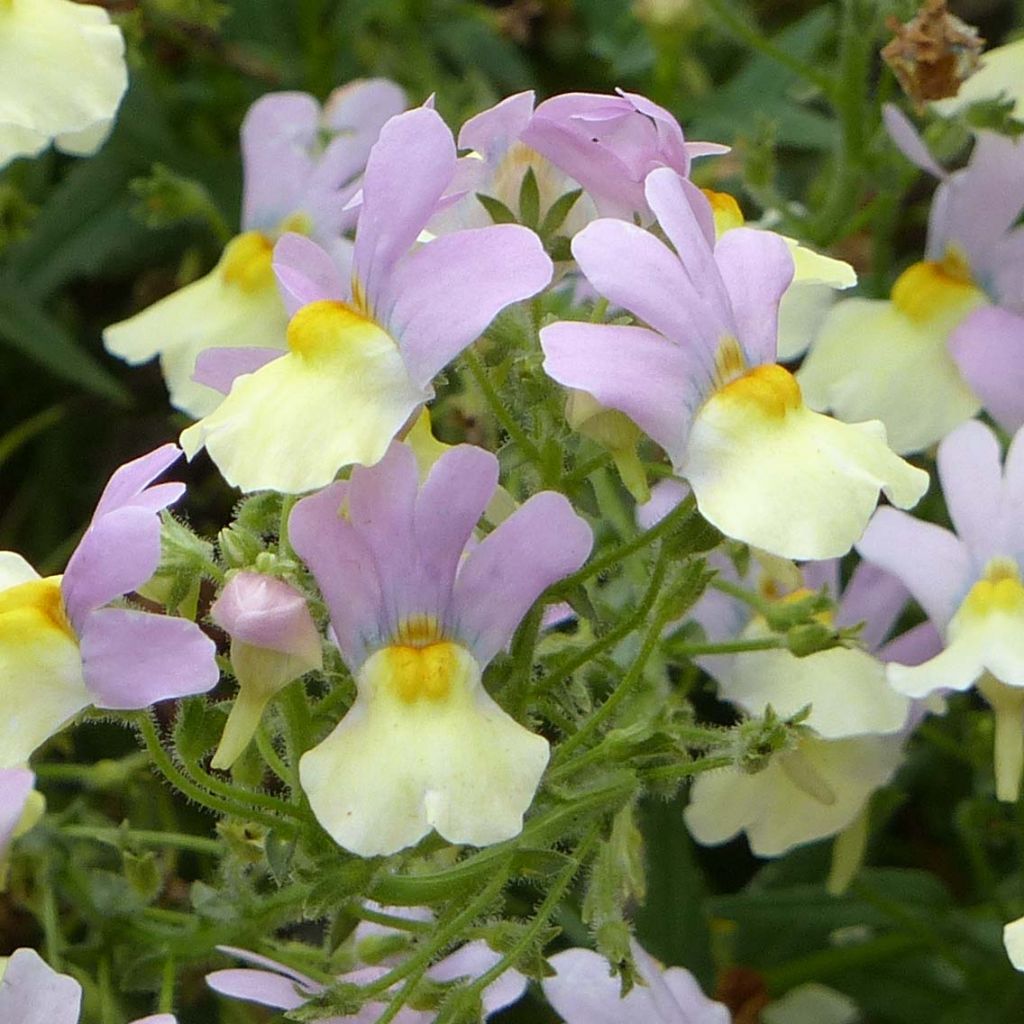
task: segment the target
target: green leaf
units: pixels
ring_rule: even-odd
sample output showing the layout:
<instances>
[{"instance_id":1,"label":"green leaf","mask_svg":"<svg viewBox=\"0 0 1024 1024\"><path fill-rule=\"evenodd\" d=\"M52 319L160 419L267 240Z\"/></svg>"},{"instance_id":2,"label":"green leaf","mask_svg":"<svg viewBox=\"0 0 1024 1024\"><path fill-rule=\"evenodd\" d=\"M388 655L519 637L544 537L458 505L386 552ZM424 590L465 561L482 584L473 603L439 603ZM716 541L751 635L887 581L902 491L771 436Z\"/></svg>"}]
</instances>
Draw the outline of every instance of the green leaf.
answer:
<instances>
[{"instance_id":1,"label":"green leaf","mask_svg":"<svg viewBox=\"0 0 1024 1024\"><path fill-rule=\"evenodd\" d=\"M476 197L491 217L493 222L496 224L517 223L516 218L512 211L504 204L496 198L480 193L476 193Z\"/></svg>"},{"instance_id":2,"label":"green leaf","mask_svg":"<svg viewBox=\"0 0 1024 1024\"><path fill-rule=\"evenodd\" d=\"M0 291L0 340L67 381L121 405L129 404L128 394L116 379L91 355L78 345L67 331L21 292L13 288L3 287Z\"/></svg>"},{"instance_id":3,"label":"green leaf","mask_svg":"<svg viewBox=\"0 0 1024 1024\"><path fill-rule=\"evenodd\" d=\"M519 195L519 206L521 221L525 226L536 229L539 220L540 204L540 196L538 183L533 168L529 165L522 179Z\"/></svg>"},{"instance_id":4,"label":"green leaf","mask_svg":"<svg viewBox=\"0 0 1024 1024\"><path fill-rule=\"evenodd\" d=\"M583 189L577 189L561 195L549 208L539 228L539 233L542 238L546 238L560 228L576 203L583 193Z\"/></svg>"}]
</instances>

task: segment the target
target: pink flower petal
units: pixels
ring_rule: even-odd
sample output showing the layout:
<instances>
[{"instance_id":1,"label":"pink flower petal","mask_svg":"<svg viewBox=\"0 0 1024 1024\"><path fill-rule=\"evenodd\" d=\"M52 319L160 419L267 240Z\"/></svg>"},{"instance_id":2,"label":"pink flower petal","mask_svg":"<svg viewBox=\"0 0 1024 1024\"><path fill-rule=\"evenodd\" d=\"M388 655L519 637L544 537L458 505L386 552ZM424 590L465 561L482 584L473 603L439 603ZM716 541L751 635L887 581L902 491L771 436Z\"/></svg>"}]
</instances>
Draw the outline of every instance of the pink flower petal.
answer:
<instances>
[{"instance_id":1,"label":"pink flower petal","mask_svg":"<svg viewBox=\"0 0 1024 1024\"><path fill-rule=\"evenodd\" d=\"M82 987L71 977L57 973L44 962L33 949L22 948L15 951L9 960L0 985L0 1021L11 1024L77 1024L81 1001Z\"/></svg>"},{"instance_id":2,"label":"pink flower petal","mask_svg":"<svg viewBox=\"0 0 1024 1024\"><path fill-rule=\"evenodd\" d=\"M282 356L282 350L268 348L216 348L205 350L198 355L192 377L193 381L210 387L226 395L230 392L235 379L243 375L253 373L270 362Z\"/></svg>"},{"instance_id":3,"label":"pink flower petal","mask_svg":"<svg viewBox=\"0 0 1024 1024\"><path fill-rule=\"evenodd\" d=\"M949 349L960 371L987 411L1008 431L1016 431L1024 422L1024 317L998 307L984 307L971 312L949 337Z\"/></svg>"}]
</instances>

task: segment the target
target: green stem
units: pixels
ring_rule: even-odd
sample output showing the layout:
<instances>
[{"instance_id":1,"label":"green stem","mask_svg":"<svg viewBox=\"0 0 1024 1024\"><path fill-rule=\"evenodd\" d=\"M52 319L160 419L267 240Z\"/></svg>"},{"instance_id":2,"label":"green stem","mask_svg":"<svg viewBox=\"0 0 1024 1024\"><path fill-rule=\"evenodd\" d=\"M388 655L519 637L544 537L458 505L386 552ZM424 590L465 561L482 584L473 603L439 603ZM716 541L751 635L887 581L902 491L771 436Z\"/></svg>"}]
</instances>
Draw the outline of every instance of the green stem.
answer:
<instances>
[{"instance_id":1,"label":"green stem","mask_svg":"<svg viewBox=\"0 0 1024 1024\"><path fill-rule=\"evenodd\" d=\"M62 834L74 839L88 839L122 848L126 845L133 844L158 848L174 848L212 856L221 856L225 852L223 844L215 839L179 833L147 830L121 829L110 827L97 827L85 825L66 825L60 830Z\"/></svg>"},{"instance_id":2,"label":"green stem","mask_svg":"<svg viewBox=\"0 0 1024 1024\"><path fill-rule=\"evenodd\" d=\"M51 860L47 857L42 861L40 873L37 877L40 888L41 904L41 924L43 929L46 958L50 966L59 972L62 963L63 939L60 923L60 918L53 881Z\"/></svg>"},{"instance_id":3,"label":"green stem","mask_svg":"<svg viewBox=\"0 0 1024 1024\"><path fill-rule=\"evenodd\" d=\"M673 782L698 774L735 764L735 760L732 756L721 755L696 759L676 765L662 766L643 770L639 773L642 780L646 782Z\"/></svg>"},{"instance_id":4,"label":"green stem","mask_svg":"<svg viewBox=\"0 0 1024 1024\"><path fill-rule=\"evenodd\" d=\"M158 1008L158 1013L172 1013L174 1006L174 997L176 977L176 965L174 956L169 954L165 959Z\"/></svg>"},{"instance_id":5,"label":"green stem","mask_svg":"<svg viewBox=\"0 0 1024 1024\"><path fill-rule=\"evenodd\" d=\"M540 451L507 409L490 380L486 368L477 354L468 348L463 354L463 360L493 414L510 438L530 461L543 469L543 459Z\"/></svg>"},{"instance_id":6,"label":"green stem","mask_svg":"<svg viewBox=\"0 0 1024 1024\"><path fill-rule=\"evenodd\" d=\"M272 739L267 730L265 724L261 722L256 734L257 747L262 758L277 778L286 785L291 785L292 775L284 762L274 747Z\"/></svg>"},{"instance_id":7,"label":"green stem","mask_svg":"<svg viewBox=\"0 0 1024 1024\"><path fill-rule=\"evenodd\" d=\"M785 638L776 636L754 638L716 643L681 643L672 646L671 650L673 655L686 658L691 658L707 655L726 654L786 648Z\"/></svg>"}]
</instances>

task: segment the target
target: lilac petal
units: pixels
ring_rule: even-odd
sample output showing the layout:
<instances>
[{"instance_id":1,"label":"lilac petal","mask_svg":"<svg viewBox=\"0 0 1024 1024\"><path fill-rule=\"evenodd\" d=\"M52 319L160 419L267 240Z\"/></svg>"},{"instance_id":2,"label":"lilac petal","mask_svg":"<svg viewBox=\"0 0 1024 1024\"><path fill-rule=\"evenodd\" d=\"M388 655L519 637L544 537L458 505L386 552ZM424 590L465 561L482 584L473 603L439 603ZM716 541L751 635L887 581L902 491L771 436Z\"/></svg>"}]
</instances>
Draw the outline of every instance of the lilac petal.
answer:
<instances>
[{"instance_id":1,"label":"lilac petal","mask_svg":"<svg viewBox=\"0 0 1024 1024\"><path fill-rule=\"evenodd\" d=\"M716 246L714 256L729 296L741 346L751 365L776 362L777 352L778 307L782 297L792 281L794 273L793 259L784 240L772 232L740 227L726 232Z\"/></svg>"},{"instance_id":2,"label":"lilac petal","mask_svg":"<svg viewBox=\"0 0 1024 1024\"><path fill-rule=\"evenodd\" d=\"M86 619L80 637L84 680L97 706L120 710L144 708L158 701L209 691L219 680L219 671L215 660L216 646L195 623L183 619L118 608L107 608L92 612Z\"/></svg>"},{"instance_id":3,"label":"lilac petal","mask_svg":"<svg viewBox=\"0 0 1024 1024\"><path fill-rule=\"evenodd\" d=\"M9 960L0 985L0 1020L8 1024L77 1024L81 1001L82 987L71 977L57 973L44 962L33 949L22 948L15 951Z\"/></svg>"},{"instance_id":4,"label":"lilac petal","mask_svg":"<svg viewBox=\"0 0 1024 1024\"><path fill-rule=\"evenodd\" d=\"M867 650L874 651L878 649L891 630L910 597L908 590L898 578L885 570L867 562L860 562L843 593L837 609L836 624L841 627L864 623L860 638Z\"/></svg>"},{"instance_id":5,"label":"lilac petal","mask_svg":"<svg viewBox=\"0 0 1024 1024\"><path fill-rule=\"evenodd\" d=\"M379 312L389 331L398 341L411 378L419 386L424 386L467 345L476 340L498 312L510 304L536 294L551 281L553 266L536 234L518 225L498 225L490 227L460 231L437 239L411 253L396 269Z\"/></svg>"},{"instance_id":6,"label":"lilac petal","mask_svg":"<svg viewBox=\"0 0 1024 1024\"><path fill-rule=\"evenodd\" d=\"M303 993L298 990L296 981L278 974L245 968L236 968L212 972L206 976L207 985L221 995L278 1009L287 1010L296 1009L305 1004L314 992Z\"/></svg>"},{"instance_id":7,"label":"lilac petal","mask_svg":"<svg viewBox=\"0 0 1024 1024\"><path fill-rule=\"evenodd\" d=\"M280 962L245 949L228 945L219 945L215 948L220 952L246 963L261 967L292 979L300 985L313 993L321 991L322 987L310 977Z\"/></svg>"},{"instance_id":8,"label":"lilac petal","mask_svg":"<svg viewBox=\"0 0 1024 1024\"><path fill-rule=\"evenodd\" d=\"M177 1024L177 1019L174 1015L162 1013L162 1014L151 1015L133 1022L131 1024Z\"/></svg>"},{"instance_id":9,"label":"lilac petal","mask_svg":"<svg viewBox=\"0 0 1024 1024\"><path fill-rule=\"evenodd\" d=\"M981 400L986 410L1008 431L1014 431L1024 423L1024 317L997 307L984 307L974 311L953 331L948 343L950 352L962 375Z\"/></svg>"},{"instance_id":10,"label":"lilac petal","mask_svg":"<svg viewBox=\"0 0 1024 1024\"><path fill-rule=\"evenodd\" d=\"M819 561L808 562L801 565L800 570L806 588L816 591L826 590L833 599L837 601L840 591L840 559L828 559Z\"/></svg>"},{"instance_id":11,"label":"lilac petal","mask_svg":"<svg viewBox=\"0 0 1024 1024\"><path fill-rule=\"evenodd\" d=\"M593 537L589 526L574 511L564 496L551 492L541 492L530 499L483 540L466 559L456 581L453 597L453 609L461 638L468 642L479 664L484 666L507 645L520 621L539 596L547 587L580 568L590 553Z\"/></svg>"},{"instance_id":12,"label":"lilac petal","mask_svg":"<svg viewBox=\"0 0 1024 1024\"><path fill-rule=\"evenodd\" d=\"M363 182L363 199L356 236L354 267L372 307L376 304L396 262L409 250L433 214L455 171L456 151L450 131L435 111L421 107L392 118L384 127L370 154ZM410 175L409 167L415 167L417 173Z\"/></svg>"},{"instance_id":13,"label":"lilac petal","mask_svg":"<svg viewBox=\"0 0 1024 1024\"><path fill-rule=\"evenodd\" d=\"M33 773L27 769L20 768L0 769L0 861L3 861L4 851L10 842L23 814L27 799L33 788L35 778Z\"/></svg>"},{"instance_id":14,"label":"lilac petal","mask_svg":"<svg viewBox=\"0 0 1024 1024\"><path fill-rule=\"evenodd\" d=\"M731 300L714 254L714 220L709 202L697 188L670 169L662 168L652 172L646 180L645 189L647 199L659 223L673 245L685 270L703 301L707 325L703 333L712 333L718 343L730 336L740 339L731 308Z\"/></svg>"},{"instance_id":15,"label":"lilac petal","mask_svg":"<svg viewBox=\"0 0 1024 1024\"><path fill-rule=\"evenodd\" d=\"M690 492L689 486L683 481L676 478L664 478L656 483L650 490L650 499L645 503L637 506L636 514L637 522L641 529L648 530L658 523L685 499Z\"/></svg>"},{"instance_id":16,"label":"lilac petal","mask_svg":"<svg viewBox=\"0 0 1024 1024\"><path fill-rule=\"evenodd\" d=\"M95 519L70 558L61 583L61 589L68 615L76 631L81 633L85 618L90 612L136 589L151 578L158 567L161 555L160 520L150 511L135 507L123 507Z\"/></svg>"},{"instance_id":17,"label":"lilac petal","mask_svg":"<svg viewBox=\"0 0 1024 1024\"><path fill-rule=\"evenodd\" d=\"M273 267L284 303L290 315L294 315L302 306L320 300L342 300L348 296L348 287L334 262L325 250L307 237L294 233L286 233L278 241L273 250Z\"/></svg>"},{"instance_id":18,"label":"lilac petal","mask_svg":"<svg viewBox=\"0 0 1024 1024\"><path fill-rule=\"evenodd\" d=\"M466 944L430 968L428 975L437 982L452 981L461 977L474 979L485 973L499 961L501 954L495 953L485 942L477 940ZM482 996L485 1018L517 1001L523 994L527 985L527 979L515 969L508 969L483 990Z\"/></svg>"},{"instance_id":19,"label":"lilac petal","mask_svg":"<svg viewBox=\"0 0 1024 1024\"><path fill-rule=\"evenodd\" d=\"M377 634L376 625L382 598L374 554L349 520L340 514L351 489L348 482L333 485L296 503L289 520L289 538L293 547L312 572L327 604L339 648L349 668L355 671L365 659L367 645Z\"/></svg>"},{"instance_id":20,"label":"lilac petal","mask_svg":"<svg viewBox=\"0 0 1024 1024\"><path fill-rule=\"evenodd\" d=\"M1003 485L1002 459L999 441L991 430L979 421L970 420L958 427L943 440L938 449L937 465L945 501L956 532L981 566L990 557L1004 549L1005 529L1001 520Z\"/></svg>"},{"instance_id":21,"label":"lilac petal","mask_svg":"<svg viewBox=\"0 0 1024 1024\"><path fill-rule=\"evenodd\" d=\"M882 646L876 651L878 659L887 663L893 662L909 666L916 666L937 656L943 648L942 638L932 622L926 621L898 636Z\"/></svg>"},{"instance_id":22,"label":"lilac petal","mask_svg":"<svg viewBox=\"0 0 1024 1024\"><path fill-rule=\"evenodd\" d=\"M635 987L626 1000L621 998L619 981L611 972L611 967L603 957L590 950L574 948L559 953L549 958L549 962L556 972L555 976L542 979L544 994L551 1005L567 1024L650 1024L658 1018L646 998L646 989Z\"/></svg>"},{"instance_id":23,"label":"lilac petal","mask_svg":"<svg viewBox=\"0 0 1024 1024\"><path fill-rule=\"evenodd\" d=\"M630 948L640 977L647 986L647 995L659 1017L667 1022L683 1024L731 1024L731 1015L726 1006L708 999L691 973L679 966L667 969L641 947L635 939L630 939Z\"/></svg>"},{"instance_id":24,"label":"lilac petal","mask_svg":"<svg viewBox=\"0 0 1024 1024\"><path fill-rule=\"evenodd\" d=\"M103 491L94 512L93 521L113 510L130 505L158 511L170 504L172 499L164 500L165 496L175 492L179 495L185 491L182 484L162 485L176 489L159 491L160 503L156 501L149 484L179 459L183 453L176 444L169 443L122 466L114 472Z\"/></svg>"},{"instance_id":25,"label":"lilac petal","mask_svg":"<svg viewBox=\"0 0 1024 1024\"><path fill-rule=\"evenodd\" d=\"M603 405L618 410L628 416L666 451L675 464L680 461L685 450L687 434L693 417L705 394L711 387L711 369L706 364L704 352L693 353L673 344L654 332L638 327L562 322L544 327L540 333L545 372L560 384L588 392Z\"/></svg>"},{"instance_id":26,"label":"lilac petal","mask_svg":"<svg viewBox=\"0 0 1024 1024\"><path fill-rule=\"evenodd\" d=\"M571 248L578 265L596 291L616 305L633 313L652 328L678 345L693 347L701 343L713 352L720 338L703 301L677 257L651 233L624 221L606 218L592 222L574 237Z\"/></svg>"},{"instance_id":27,"label":"lilac petal","mask_svg":"<svg viewBox=\"0 0 1024 1024\"><path fill-rule=\"evenodd\" d=\"M934 524L917 520L903 512L885 507L876 512L861 539L855 546L862 557L898 577L939 629L944 629L954 614L973 580L971 561L967 548L954 534Z\"/></svg>"},{"instance_id":28,"label":"lilac petal","mask_svg":"<svg viewBox=\"0 0 1024 1024\"><path fill-rule=\"evenodd\" d=\"M1006 539L1010 553L1017 558L1018 562L1024 564L1024 430L1019 430L1011 441L1004 464L1003 518L1008 527Z\"/></svg>"},{"instance_id":29,"label":"lilac petal","mask_svg":"<svg viewBox=\"0 0 1024 1024\"><path fill-rule=\"evenodd\" d=\"M940 166L931 154L920 135L904 112L892 103L885 103L882 109L883 121L891 140L908 160L922 170L941 180L947 177L945 170Z\"/></svg>"},{"instance_id":30,"label":"lilac petal","mask_svg":"<svg viewBox=\"0 0 1024 1024\"><path fill-rule=\"evenodd\" d=\"M255 372L272 361L284 355L281 350L267 348L216 348L205 350L198 355L192 377L193 381L208 386L225 395L229 393L234 382L238 377Z\"/></svg>"},{"instance_id":31,"label":"lilac petal","mask_svg":"<svg viewBox=\"0 0 1024 1024\"><path fill-rule=\"evenodd\" d=\"M724 144L707 141L685 142L685 148L690 161L709 156L713 156L724 155L732 151L732 147Z\"/></svg>"},{"instance_id":32,"label":"lilac petal","mask_svg":"<svg viewBox=\"0 0 1024 1024\"><path fill-rule=\"evenodd\" d=\"M311 95L297 92L283 92L264 95L250 107L242 124L241 139L245 183L242 217L244 229L272 229L284 218L297 209L313 166L311 147L316 138L320 113L319 105Z\"/></svg>"},{"instance_id":33,"label":"lilac petal","mask_svg":"<svg viewBox=\"0 0 1024 1024\"><path fill-rule=\"evenodd\" d=\"M496 105L467 120L460 131L458 138L458 148L465 150L472 150L490 159L494 159L504 152L517 140L528 125L534 109L535 95L531 89L508 97Z\"/></svg>"}]
</instances>

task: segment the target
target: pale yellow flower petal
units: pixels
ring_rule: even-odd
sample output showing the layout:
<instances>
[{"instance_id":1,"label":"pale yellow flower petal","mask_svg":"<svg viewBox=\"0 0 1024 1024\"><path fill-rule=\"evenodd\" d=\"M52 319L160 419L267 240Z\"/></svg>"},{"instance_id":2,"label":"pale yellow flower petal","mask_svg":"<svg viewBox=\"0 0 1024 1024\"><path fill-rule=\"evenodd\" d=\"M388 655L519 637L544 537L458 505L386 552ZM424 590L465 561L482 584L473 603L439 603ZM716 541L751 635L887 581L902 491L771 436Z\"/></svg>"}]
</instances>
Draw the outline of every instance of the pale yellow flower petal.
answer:
<instances>
[{"instance_id":1,"label":"pale yellow flower petal","mask_svg":"<svg viewBox=\"0 0 1024 1024\"><path fill-rule=\"evenodd\" d=\"M358 700L330 736L300 760L301 784L320 823L341 846L363 856L389 854L415 843L434 828L449 842L481 846L511 838L521 831L522 818L531 801L548 760L548 743L516 723L484 691L475 659L460 645L443 642L421 648L389 646L373 654L358 673Z\"/></svg>"},{"instance_id":2,"label":"pale yellow flower petal","mask_svg":"<svg viewBox=\"0 0 1024 1024\"><path fill-rule=\"evenodd\" d=\"M74 153L93 152L106 137L127 84L123 37L106 12L98 6L59 0L8 0L0 6L0 167L18 155L31 155L40 151L52 137Z\"/></svg>"},{"instance_id":3,"label":"pale yellow flower petal","mask_svg":"<svg viewBox=\"0 0 1024 1024\"><path fill-rule=\"evenodd\" d=\"M293 317L288 329L290 351L251 374L237 378L229 395L214 412L181 434L181 444L190 459L204 445L227 481L245 491L272 489L285 493L299 493L323 487L332 481L340 468L352 464L372 465L381 459L397 432L432 392L417 387L410 379L396 344L381 328L340 303L326 301L309 304Z\"/></svg>"},{"instance_id":4,"label":"pale yellow flower petal","mask_svg":"<svg viewBox=\"0 0 1024 1024\"><path fill-rule=\"evenodd\" d=\"M779 366L760 366L716 392L700 409L694 421L678 473L690 482L701 513L727 535L786 558L823 559L844 555L860 537L882 491L901 509L914 505L928 487L928 475L900 459L887 447L884 428L878 423L844 424L807 409L793 376Z\"/></svg>"},{"instance_id":5,"label":"pale yellow flower petal","mask_svg":"<svg viewBox=\"0 0 1024 1024\"><path fill-rule=\"evenodd\" d=\"M79 648L64 616L57 578L29 580L0 591L0 707L0 768L14 767L25 762L36 748L91 702L83 677Z\"/></svg>"},{"instance_id":6,"label":"pale yellow flower petal","mask_svg":"<svg viewBox=\"0 0 1024 1024\"><path fill-rule=\"evenodd\" d=\"M173 405L197 418L212 412L225 397L219 392L192 380L196 359L202 351L212 348L248 347L284 350L288 318L271 270L271 243L254 231L231 240L217 266L208 274L164 298L129 319L106 328L103 340L108 351L131 364L139 364L158 356Z\"/></svg>"},{"instance_id":7,"label":"pale yellow flower petal","mask_svg":"<svg viewBox=\"0 0 1024 1024\"><path fill-rule=\"evenodd\" d=\"M1015 968L1020 971L1024 971L1024 916L1006 925L1003 932L1003 938L1008 957Z\"/></svg>"}]
</instances>

